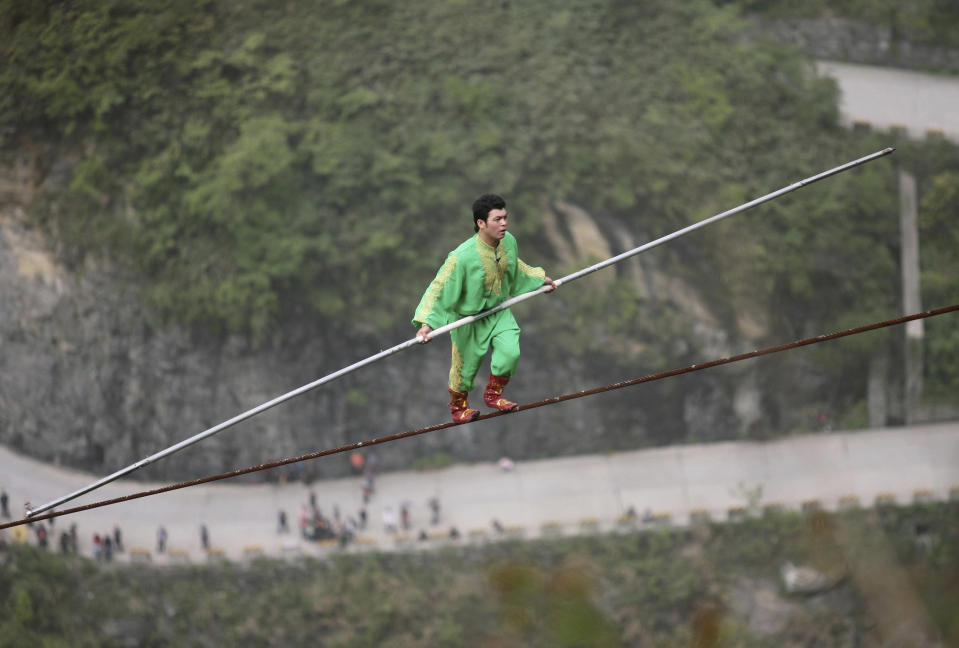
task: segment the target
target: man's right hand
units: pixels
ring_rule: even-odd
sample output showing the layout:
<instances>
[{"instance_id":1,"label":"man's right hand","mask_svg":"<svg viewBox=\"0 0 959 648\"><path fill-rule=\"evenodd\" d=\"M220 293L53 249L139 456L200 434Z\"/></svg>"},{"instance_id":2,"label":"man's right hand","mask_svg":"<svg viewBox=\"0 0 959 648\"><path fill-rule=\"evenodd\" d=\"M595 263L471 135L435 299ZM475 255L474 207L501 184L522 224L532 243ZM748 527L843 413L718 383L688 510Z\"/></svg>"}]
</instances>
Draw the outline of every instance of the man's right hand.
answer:
<instances>
[{"instance_id":1,"label":"man's right hand","mask_svg":"<svg viewBox=\"0 0 959 648\"><path fill-rule=\"evenodd\" d=\"M428 343L431 339L428 335L434 330L428 325L424 324L418 331L416 335L420 339L422 344Z\"/></svg>"}]
</instances>

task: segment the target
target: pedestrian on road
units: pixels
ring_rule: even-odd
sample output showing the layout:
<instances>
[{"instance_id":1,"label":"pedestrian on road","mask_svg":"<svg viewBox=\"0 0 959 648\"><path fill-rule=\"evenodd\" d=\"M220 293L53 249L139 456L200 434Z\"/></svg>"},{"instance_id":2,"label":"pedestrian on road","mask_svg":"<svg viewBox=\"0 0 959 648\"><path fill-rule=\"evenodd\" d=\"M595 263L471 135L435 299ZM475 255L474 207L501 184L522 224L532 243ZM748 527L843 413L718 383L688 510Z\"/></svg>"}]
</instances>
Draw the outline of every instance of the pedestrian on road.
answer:
<instances>
[{"instance_id":1,"label":"pedestrian on road","mask_svg":"<svg viewBox=\"0 0 959 648\"><path fill-rule=\"evenodd\" d=\"M307 504L303 504L300 513L299 525L301 536L312 539L313 532L315 527L316 515L310 513L309 509Z\"/></svg>"},{"instance_id":2,"label":"pedestrian on road","mask_svg":"<svg viewBox=\"0 0 959 648\"><path fill-rule=\"evenodd\" d=\"M209 535L207 527L205 524L201 524L200 531L201 545L204 550L208 550L210 548Z\"/></svg>"},{"instance_id":3,"label":"pedestrian on road","mask_svg":"<svg viewBox=\"0 0 959 648\"><path fill-rule=\"evenodd\" d=\"M368 478L364 483L362 489L362 493L363 501L364 505L368 504L372 493L372 488L371 483Z\"/></svg>"},{"instance_id":4,"label":"pedestrian on road","mask_svg":"<svg viewBox=\"0 0 959 648\"><path fill-rule=\"evenodd\" d=\"M8 494L4 489L0 489L0 514L3 518L10 519L9 504L9 498Z\"/></svg>"},{"instance_id":5,"label":"pedestrian on road","mask_svg":"<svg viewBox=\"0 0 959 648\"><path fill-rule=\"evenodd\" d=\"M113 531L114 547L116 552L120 553L124 552L124 547L122 539L122 533L120 527L117 525L115 525Z\"/></svg>"},{"instance_id":6,"label":"pedestrian on road","mask_svg":"<svg viewBox=\"0 0 959 648\"><path fill-rule=\"evenodd\" d=\"M164 526L160 526L157 530L157 553L164 553L166 548L167 538L167 532Z\"/></svg>"},{"instance_id":7,"label":"pedestrian on road","mask_svg":"<svg viewBox=\"0 0 959 648\"><path fill-rule=\"evenodd\" d=\"M340 546L343 547L353 540L357 531L357 526L355 520L352 518L348 518L343 522L340 534Z\"/></svg>"},{"instance_id":8,"label":"pedestrian on road","mask_svg":"<svg viewBox=\"0 0 959 648\"><path fill-rule=\"evenodd\" d=\"M410 506L408 502L404 502L401 506L401 520L402 528L407 531L410 529L410 513L409 506Z\"/></svg>"},{"instance_id":9,"label":"pedestrian on road","mask_svg":"<svg viewBox=\"0 0 959 648\"><path fill-rule=\"evenodd\" d=\"M503 198L494 194L483 194L473 204L472 220L475 234L452 251L425 292L412 318L412 322L422 343L428 343L432 331L461 318L494 308L512 297L535 290L548 283L550 293L556 286L542 268L531 267L519 259L516 239L507 231L509 215ZM452 365L449 376L449 407L454 423L474 420L481 413L468 405L468 392L475 387L474 378L488 351L492 346L491 371L484 395L486 405L498 411L514 410L518 405L502 397L504 388L516 370L520 355L520 327L508 308L450 331L452 343Z\"/></svg>"},{"instance_id":10,"label":"pedestrian on road","mask_svg":"<svg viewBox=\"0 0 959 648\"><path fill-rule=\"evenodd\" d=\"M431 525L437 525L439 522L440 508L440 504L438 498L432 497L429 501L429 505L431 512Z\"/></svg>"},{"instance_id":11,"label":"pedestrian on road","mask_svg":"<svg viewBox=\"0 0 959 648\"><path fill-rule=\"evenodd\" d=\"M289 533L286 510L280 510L278 516L278 523L277 534L284 534Z\"/></svg>"},{"instance_id":12,"label":"pedestrian on road","mask_svg":"<svg viewBox=\"0 0 959 648\"><path fill-rule=\"evenodd\" d=\"M384 508L382 515L384 530L388 533L394 534L397 532L395 516L391 507L388 506Z\"/></svg>"}]
</instances>

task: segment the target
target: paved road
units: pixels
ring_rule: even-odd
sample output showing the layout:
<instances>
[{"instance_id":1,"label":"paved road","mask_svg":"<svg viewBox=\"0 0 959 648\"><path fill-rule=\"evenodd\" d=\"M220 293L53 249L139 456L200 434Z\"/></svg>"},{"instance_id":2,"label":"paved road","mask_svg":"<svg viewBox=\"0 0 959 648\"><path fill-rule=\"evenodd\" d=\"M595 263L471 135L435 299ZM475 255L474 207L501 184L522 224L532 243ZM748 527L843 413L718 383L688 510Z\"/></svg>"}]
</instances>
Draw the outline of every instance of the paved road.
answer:
<instances>
[{"instance_id":1,"label":"paved road","mask_svg":"<svg viewBox=\"0 0 959 648\"><path fill-rule=\"evenodd\" d=\"M921 497L945 498L959 496L959 423L802 436L766 443L733 442L516 463L514 470L505 473L495 464L460 465L437 471L388 473L377 478L375 495L369 505L370 525L362 534L368 544L356 545L353 550L375 547L387 550L403 546L383 530L381 514L385 506L396 510L403 501L411 502L413 536L420 531L441 533L456 525L466 542L478 540L480 531L493 539L490 524L494 517L517 534L533 537L548 532L577 533L586 529L582 521L593 519L598 530L617 529L617 520L630 505L642 512L647 509L674 524L687 524L691 514L705 512L715 519L726 519L731 510L747 505L750 495L761 495L760 506L779 504L793 510L814 499L827 509L839 507L841 498L855 496L862 505L871 505L877 497L890 496L902 503ZM305 484L243 485L223 483L192 488L57 518L54 532L76 522L83 552L90 555L92 534L121 526L127 545L154 551L156 527L162 523L169 531L169 546L184 553L178 558L153 554L153 561L204 560L197 531L202 522L209 527L212 544L230 559L243 559L254 546L271 555L300 554L322 555L336 549L300 539L296 531L297 510L308 501L309 491ZM0 448L0 483L11 495L13 513L21 512L24 498L40 504L94 481L97 477L47 465ZM360 477L313 483L320 509L329 516L334 505L353 516L362 504ZM75 501L72 505L120 496L157 485L118 481ZM427 499L436 496L442 503L441 525L430 526ZM292 532L287 536L276 533L277 512L282 508L290 515Z\"/></svg>"},{"instance_id":2,"label":"paved road","mask_svg":"<svg viewBox=\"0 0 959 648\"><path fill-rule=\"evenodd\" d=\"M959 141L959 78L863 65L821 61L817 65L821 74L836 78L842 93L840 112L845 123L865 122L879 128L905 128L911 138L922 138L931 132L939 132L953 141Z\"/></svg>"}]
</instances>

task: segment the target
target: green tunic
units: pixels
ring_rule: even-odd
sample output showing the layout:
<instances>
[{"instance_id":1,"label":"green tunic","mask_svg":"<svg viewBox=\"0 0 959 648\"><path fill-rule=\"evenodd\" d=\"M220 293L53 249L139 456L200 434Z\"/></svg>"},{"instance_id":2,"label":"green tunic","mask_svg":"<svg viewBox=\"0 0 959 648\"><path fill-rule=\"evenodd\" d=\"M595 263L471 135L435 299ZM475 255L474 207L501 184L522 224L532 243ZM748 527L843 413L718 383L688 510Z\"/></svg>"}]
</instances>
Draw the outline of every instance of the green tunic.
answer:
<instances>
[{"instance_id":1,"label":"green tunic","mask_svg":"<svg viewBox=\"0 0 959 648\"><path fill-rule=\"evenodd\" d=\"M469 315L473 315L497 306L508 298L537 289L544 284L545 270L531 267L518 258L516 239L508 232L495 249L489 246L476 234L451 252L423 296L411 322L418 328L425 324L436 329ZM474 378L485 355L492 344L491 371L496 376L512 376L519 359L519 327L509 308L451 331L452 347L452 363L449 382L450 389L469 392L474 386Z\"/></svg>"}]
</instances>

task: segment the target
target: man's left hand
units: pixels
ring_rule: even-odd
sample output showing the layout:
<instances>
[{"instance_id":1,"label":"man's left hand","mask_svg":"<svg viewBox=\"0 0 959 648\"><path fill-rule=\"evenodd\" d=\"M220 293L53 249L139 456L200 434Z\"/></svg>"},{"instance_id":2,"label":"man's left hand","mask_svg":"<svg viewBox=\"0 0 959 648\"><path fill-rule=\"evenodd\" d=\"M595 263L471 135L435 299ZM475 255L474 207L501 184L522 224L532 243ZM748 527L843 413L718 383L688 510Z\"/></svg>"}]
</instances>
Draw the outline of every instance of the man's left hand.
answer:
<instances>
[{"instance_id":1,"label":"man's left hand","mask_svg":"<svg viewBox=\"0 0 959 648\"><path fill-rule=\"evenodd\" d=\"M546 275L544 282L544 284L550 287L544 292L548 293L554 291L557 287L554 281Z\"/></svg>"}]
</instances>

